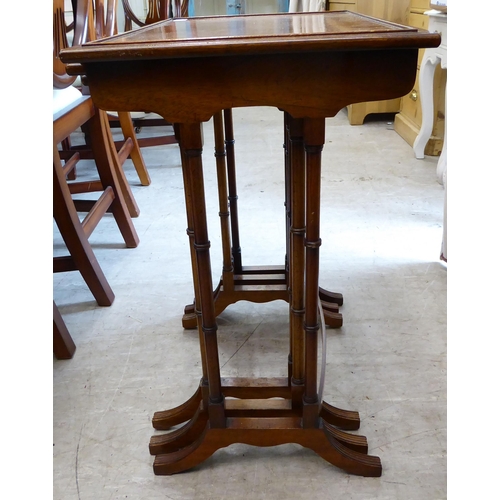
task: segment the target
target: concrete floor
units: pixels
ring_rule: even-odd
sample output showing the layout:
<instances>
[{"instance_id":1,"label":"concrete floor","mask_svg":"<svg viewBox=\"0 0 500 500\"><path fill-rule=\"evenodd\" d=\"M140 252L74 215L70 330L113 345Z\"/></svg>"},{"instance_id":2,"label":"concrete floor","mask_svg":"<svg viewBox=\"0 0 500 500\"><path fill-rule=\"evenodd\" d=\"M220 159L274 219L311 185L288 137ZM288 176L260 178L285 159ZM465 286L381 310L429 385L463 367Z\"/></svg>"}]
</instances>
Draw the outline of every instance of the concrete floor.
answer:
<instances>
[{"instance_id":1,"label":"concrete floor","mask_svg":"<svg viewBox=\"0 0 500 500\"><path fill-rule=\"evenodd\" d=\"M141 241L136 249L125 249L113 218L105 217L91 237L94 251L117 297L111 307L98 307L78 272L53 275L53 296L78 348L73 359L53 363L53 487L55 500L145 499L312 499L316 498L434 500L447 498L446 305L447 268L440 260L444 192L435 175L437 158L415 159L411 148L393 129L389 121L369 119L363 126L349 126L345 110L328 120L323 162L320 286L344 293L343 328L327 330L327 357L324 400L336 406L359 411L361 418L360 434L367 436L370 454L379 456L383 466L382 478L352 477L321 459L314 452L293 444L265 449L236 444L218 451L194 470L173 476L154 476L148 447L153 413L181 404L195 391L201 375L197 332L181 328L183 308L193 297L179 152L176 145L143 149L144 156L153 184L142 188L129 161L125 168L142 214L134 222ZM284 238L282 114L271 108L234 109L241 242L244 265L283 264ZM288 305L280 301L262 305L243 302L232 305L219 317L219 346L222 376L285 376L288 351ZM217 283L221 272L221 254L211 122L206 124L204 154L213 279ZM54 253L64 253L64 246L54 227Z\"/></svg>"}]
</instances>

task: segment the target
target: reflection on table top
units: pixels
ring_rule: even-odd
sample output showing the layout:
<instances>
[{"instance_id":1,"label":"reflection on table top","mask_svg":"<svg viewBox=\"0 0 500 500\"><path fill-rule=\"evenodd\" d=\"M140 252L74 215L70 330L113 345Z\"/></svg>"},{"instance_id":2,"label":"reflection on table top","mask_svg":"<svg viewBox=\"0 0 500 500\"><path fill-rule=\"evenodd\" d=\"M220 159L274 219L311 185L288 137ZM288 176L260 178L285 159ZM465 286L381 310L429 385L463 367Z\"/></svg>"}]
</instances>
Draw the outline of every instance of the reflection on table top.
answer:
<instances>
[{"instance_id":1,"label":"reflection on table top","mask_svg":"<svg viewBox=\"0 0 500 500\"><path fill-rule=\"evenodd\" d=\"M168 57L187 57L207 55L244 54L322 50L380 48L420 48L439 45L439 35L346 11L334 12L270 14L230 16L196 17L162 21L139 29L64 51L62 59L66 62L81 62L102 60Z\"/></svg>"}]
</instances>

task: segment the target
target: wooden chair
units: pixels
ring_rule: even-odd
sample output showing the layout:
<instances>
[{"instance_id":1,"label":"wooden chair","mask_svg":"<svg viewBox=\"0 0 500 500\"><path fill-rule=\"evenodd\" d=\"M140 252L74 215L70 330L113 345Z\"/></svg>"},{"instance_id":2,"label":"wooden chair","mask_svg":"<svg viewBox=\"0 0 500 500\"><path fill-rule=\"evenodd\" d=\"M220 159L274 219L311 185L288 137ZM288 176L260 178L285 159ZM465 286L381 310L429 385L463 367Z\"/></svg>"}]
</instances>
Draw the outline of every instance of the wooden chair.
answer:
<instances>
[{"instance_id":1,"label":"wooden chair","mask_svg":"<svg viewBox=\"0 0 500 500\"><path fill-rule=\"evenodd\" d=\"M111 125L115 128L120 128L123 134L123 139L114 141L121 164L129 157L135 168L141 184L145 186L150 185L151 180L143 159L139 143L135 131L136 127L133 123L132 114L128 112L120 112L109 115ZM118 0L95 0L95 7L92 11L92 15L85 39L80 41L82 43L86 41L107 37L117 33L117 14ZM69 138L64 140L61 150L61 159L68 160L74 152L78 152L81 159L94 159L93 150L90 146L88 133L84 124L82 130L85 134L85 145L72 145ZM66 33L70 33L74 26L74 22L66 26ZM72 0L73 12L76 12L78 0ZM80 84L81 93L86 93L88 89Z\"/></svg>"},{"instance_id":2,"label":"wooden chair","mask_svg":"<svg viewBox=\"0 0 500 500\"><path fill-rule=\"evenodd\" d=\"M54 102L53 127L53 216L70 255L53 258L53 272L79 271L100 306L110 306L114 299L114 294L98 262L89 242L90 235L107 211L113 215L127 247L132 248L138 246L139 240L132 222L130 211L138 216L139 210L122 170L120 161L113 142L106 113L95 107L90 96L81 94L72 84L74 78L67 75L65 66L58 57L59 51L67 45L64 17L64 0L53 0L54 46L53 68ZM61 142L82 125L87 125L99 177L99 181L88 181L68 182L68 175L75 167L80 158L77 152L63 164L58 147ZM74 43L79 44L87 38L89 29L93 24L92 0L78 0L74 24L75 32ZM54 352L57 357L71 357L74 350L69 334L55 306L54 311ZM74 193L100 192L97 200L72 199ZM87 212L85 218L81 222L78 212Z\"/></svg>"}]
</instances>

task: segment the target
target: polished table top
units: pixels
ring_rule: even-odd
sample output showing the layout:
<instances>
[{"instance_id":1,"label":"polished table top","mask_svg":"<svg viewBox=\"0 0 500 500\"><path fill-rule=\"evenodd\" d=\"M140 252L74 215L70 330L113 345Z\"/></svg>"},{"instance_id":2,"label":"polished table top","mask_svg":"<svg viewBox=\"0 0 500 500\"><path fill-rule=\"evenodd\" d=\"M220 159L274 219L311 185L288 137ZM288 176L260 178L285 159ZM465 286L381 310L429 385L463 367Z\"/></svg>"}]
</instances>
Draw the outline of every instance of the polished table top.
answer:
<instances>
[{"instance_id":1,"label":"polished table top","mask_svg":"<svg viewBox=\"0 0 500 500\"><path fill-rule=\"evenodd\" d=\"M122 60L144 58L201 56L218 54L227 55L238 53L242 54L344 49L348 48L357 49L369 47L378 48L402 48L435 46L440 35L423 32L417 29L346 11L329 12L232 16L198 17L161 21L143 28L94 42L72 49L62 58L66 62L83 62L111 60L118 58Z\"/></svg>"}]
</instances>

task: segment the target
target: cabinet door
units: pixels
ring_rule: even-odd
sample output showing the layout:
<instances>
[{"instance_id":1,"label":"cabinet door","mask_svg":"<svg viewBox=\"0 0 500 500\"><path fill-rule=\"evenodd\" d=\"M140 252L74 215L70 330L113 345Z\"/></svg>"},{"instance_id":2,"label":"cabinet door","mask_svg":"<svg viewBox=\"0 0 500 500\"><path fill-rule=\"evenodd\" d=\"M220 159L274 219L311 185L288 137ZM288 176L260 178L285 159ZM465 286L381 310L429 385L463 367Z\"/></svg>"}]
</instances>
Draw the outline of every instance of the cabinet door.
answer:
<instances>
[{"instance_id":1,"label":"cabinet door","mask_svg":"<svg viewBox=\"0 0 500 500\"><path fill-rule=\"evenodd\" d=\"M328 3L328 7L327 7L329 11L345 11L345 10L353 12L357 12L357 5L356 0L348 0L344 1L329 1Z\"/></svg>"},{"instance_id":2,"label":"cabinet door","mask_svg":"<svg viewBox=\"0 0 500 500\"><path fill-rule=\"evenodd\" d=\"M410 8L413 10L429 10L430 8L430 0L411 0L411 3Z\"/></svg>"},{"instance_id":3,"label":"cabinet door","mask_svg":"<svg viewBox=\"0 0 500 500\"><path fill-rule=\"evenodd\" d=\"M389 21L399 23L406 24L407 18L407 14L410 4L410 0L329 0L327 4L329 11L338 11L347 10ZM424 0L428 2L430 0Z\"/></svg>"},{"instance_id":4,"label":"cabinet door","mask_svg":"<svg viewBox=\"0 0 500 500\"><path fill-rule=\"evenodd\" d=\"M414 12L410 12L409 14L408 23L410 26L415 27L421 29L426 29L428 28L429 20L429 16L422 14L424 13Z\"/></svg>"}]
</instances>

